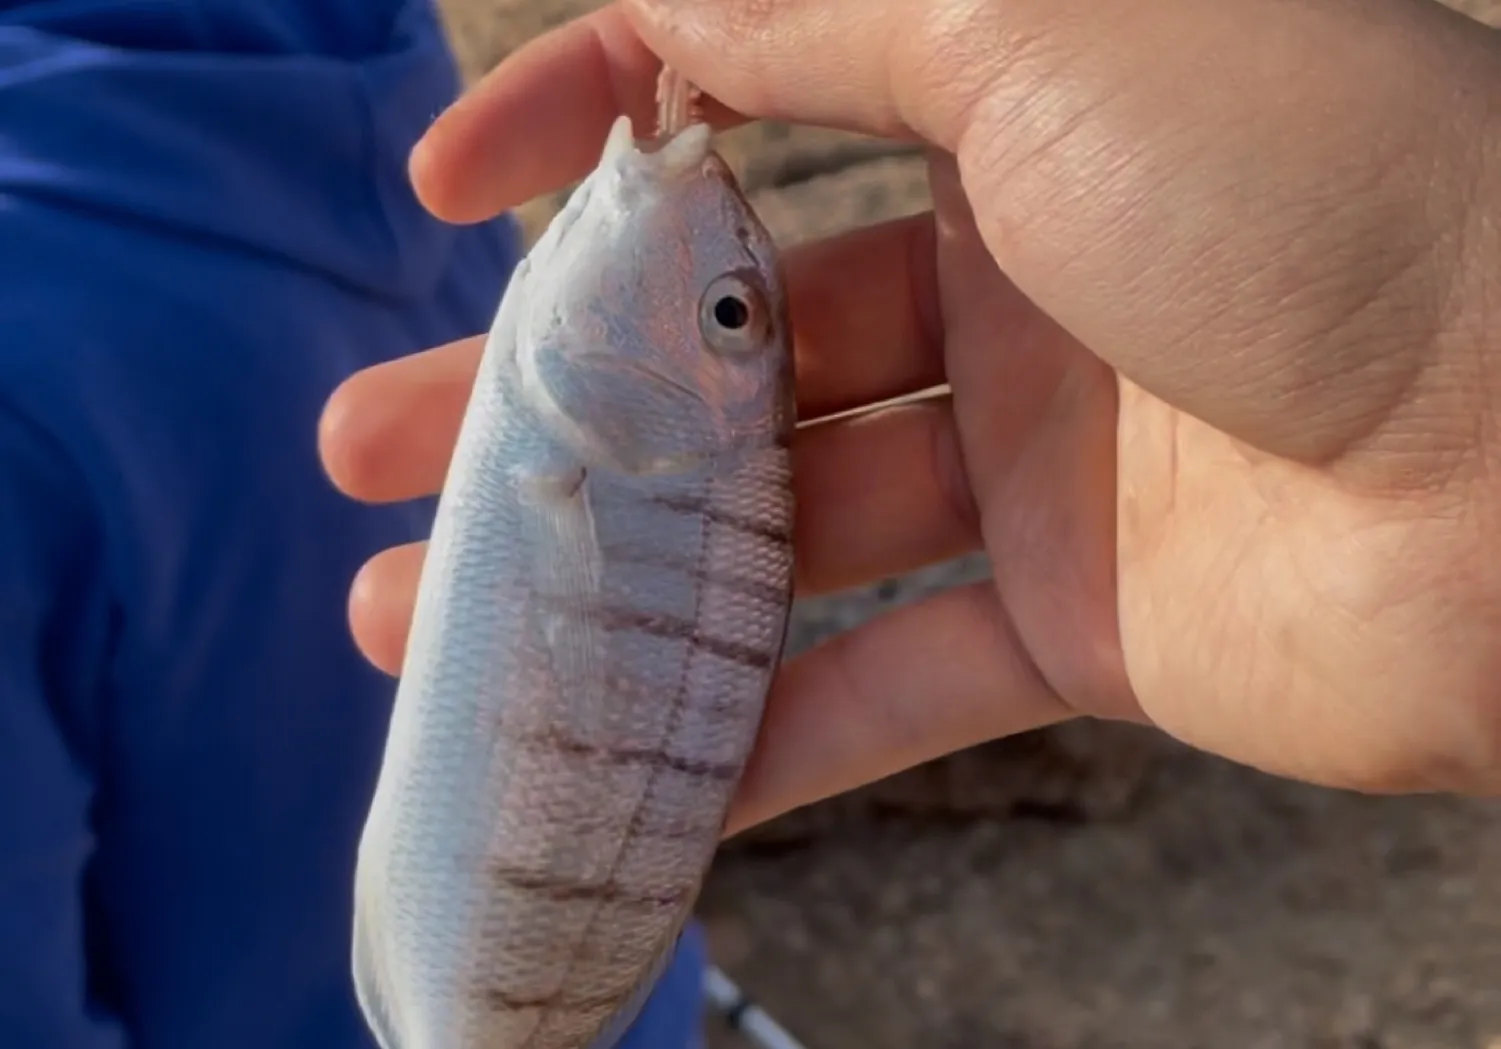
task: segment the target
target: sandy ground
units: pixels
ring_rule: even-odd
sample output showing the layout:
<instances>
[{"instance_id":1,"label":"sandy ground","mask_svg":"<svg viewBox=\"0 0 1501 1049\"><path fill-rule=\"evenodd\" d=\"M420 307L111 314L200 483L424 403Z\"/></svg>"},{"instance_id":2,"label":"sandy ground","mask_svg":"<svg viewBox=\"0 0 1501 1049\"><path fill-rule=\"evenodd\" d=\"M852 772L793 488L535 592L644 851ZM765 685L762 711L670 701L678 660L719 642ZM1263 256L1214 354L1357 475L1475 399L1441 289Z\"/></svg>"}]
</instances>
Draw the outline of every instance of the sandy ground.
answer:
<instances>
[{"instance_id":1,"label":"sandy ground","mask_svg":"<svg viewBox=\"0 0 1501 1049\"><path fill-rule=\"evenodd\" d=\"M719 961L814 1049L1501 1049L1501 806L1440 799L1373 800L1285 783L1184 751L1151 733L1113 726L1081 725L990 745L784 819L724 852L701 906ZM775 234L790 242L922 209L928 193L920 160L886 143L775 124L736 132L725 148ZM592 0L444 0L456 46L469 71L476 74L549 25L596 5ZM986 570L971 560L798 607L793 645L803 647L895 604ZM534 230L556 207L557 196L529 204L523 215ZM1456 5L1501 20L1501 0ZM743 1045L733 1035L715 1031L714 1049Z\"/></svg>"}]
</instances>

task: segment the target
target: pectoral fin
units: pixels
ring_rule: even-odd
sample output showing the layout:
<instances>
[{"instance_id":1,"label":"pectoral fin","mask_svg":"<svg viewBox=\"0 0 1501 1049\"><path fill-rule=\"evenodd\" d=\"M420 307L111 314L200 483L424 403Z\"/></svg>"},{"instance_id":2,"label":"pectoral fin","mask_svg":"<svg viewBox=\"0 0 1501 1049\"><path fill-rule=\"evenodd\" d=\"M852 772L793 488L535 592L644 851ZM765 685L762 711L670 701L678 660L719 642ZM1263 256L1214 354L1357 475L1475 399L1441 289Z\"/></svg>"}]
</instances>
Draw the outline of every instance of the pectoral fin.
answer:
<instances>
[{"instance_id":1,"label":"pectoral fin","mask_svg":"<svg viewBox=\"0 0 1501 1049\"><path fill-rule=\"evenodd\" d=\"M559 452L547 464L538 464L525 480L524 489L528 496L529 542L526 549L533 551L532 577L538 624L561 694L581 701L597 693L605 677L606 639L599 618L602 560L587 483L586 466Z\"/></svg>"}]
</instances>

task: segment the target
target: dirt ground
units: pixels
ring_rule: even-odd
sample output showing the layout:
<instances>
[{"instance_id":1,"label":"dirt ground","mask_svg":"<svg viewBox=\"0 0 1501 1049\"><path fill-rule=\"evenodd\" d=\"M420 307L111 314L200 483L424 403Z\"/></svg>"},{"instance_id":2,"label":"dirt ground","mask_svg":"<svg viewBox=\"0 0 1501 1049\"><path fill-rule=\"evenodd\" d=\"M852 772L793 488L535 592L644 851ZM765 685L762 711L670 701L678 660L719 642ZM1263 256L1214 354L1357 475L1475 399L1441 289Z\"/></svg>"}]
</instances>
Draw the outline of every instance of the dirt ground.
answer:
<instances>
[{"instance_id":1,"label":"dirt ground","mask_svg":"<svg viewBox=\"0 0 1501 1049\"><path fill-rule=\"evenodd\" d=\"M1501 806L1442 799L1369 799L1286 783L1182 750L1154 734L1115 726L1078 725L990 745L791 816L724 851L701 903L718 961L812 1049L1501 1049ZM923 209L928 191L919 159L887 143L774 124L735 132L725 148L773 231L786 243ZM548 26L597 5L591 0L444 0L456 48L473 75ZM798 607L793 646L806 646L898 602L986 571L973 559ZM557 196L528 204L523 217L536 230L559 202ZM1455 6L1501 22L1501 0L1477 0ZM713 1049L743 1046L732 1034L715 1031Z\"/></svg>"}]
</instances>

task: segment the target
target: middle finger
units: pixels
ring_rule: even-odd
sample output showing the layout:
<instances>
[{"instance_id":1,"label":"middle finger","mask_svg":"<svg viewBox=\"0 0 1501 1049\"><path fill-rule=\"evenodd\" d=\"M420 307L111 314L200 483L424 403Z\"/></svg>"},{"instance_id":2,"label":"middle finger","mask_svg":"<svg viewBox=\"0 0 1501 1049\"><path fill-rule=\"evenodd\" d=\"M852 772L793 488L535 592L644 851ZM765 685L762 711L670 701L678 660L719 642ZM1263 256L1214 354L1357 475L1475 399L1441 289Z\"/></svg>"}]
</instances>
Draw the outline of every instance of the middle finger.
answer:
<instances>
[{"instance_id":1,"label":"middle finger","mask_svg":"<svg viewBox=\"0 0 1501 1049\"><path fill-rule=\"evenodd\" d=\"M976 549L980 542L978 525L963 477L950 397L944 396L799 430L792 448L796 514L794 529L797 595L806 597L905 573ZM386 550L366 563L351 593L350 614L355 638L371 663L393 674L398 671L410 624L426 544L418 543Z\"/></svg>"},{"instance_id":2,"label":"middle finger","mask_svg":"<svg viewBox=\"0 0 1501 1049\"><path fill-rule=\"evenodd\" d=\"M654 122L655 88L661 62L642 43L614 3L529 40L440 115L412 152L410 164L413 186L425 206L441 219L459 224L480 221L581 177L597 164L607 132L618 115L629 115L639 136L648 135ZM704 115L713 126L725 128L744 121L706 97Z\"/></svg>"}]
</instances>

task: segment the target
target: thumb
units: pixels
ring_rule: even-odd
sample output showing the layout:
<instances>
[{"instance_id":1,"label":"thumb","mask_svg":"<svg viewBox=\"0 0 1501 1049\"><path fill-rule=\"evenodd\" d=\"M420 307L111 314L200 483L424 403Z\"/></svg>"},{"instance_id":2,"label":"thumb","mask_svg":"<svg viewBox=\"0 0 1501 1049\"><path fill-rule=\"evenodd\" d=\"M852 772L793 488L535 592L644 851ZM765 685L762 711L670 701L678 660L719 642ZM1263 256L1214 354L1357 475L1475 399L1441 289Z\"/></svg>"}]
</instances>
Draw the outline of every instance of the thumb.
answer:
<instances>
[{"instance_id":1,"label":"thumb","mask_svg":"<svg viewBox=\"0 0 1501 1049\"><path fill-rule=\"evenodd\" d=\"M1198 0L1141 0L1120 6L1065 0L624 0L626 12L647 44L724 103L744 113L927 140L955 154L987 248L1019 290L1134 383L1218 428L1275 454L1324 465L1389 442L1410 451L1412 427L1436 425L1431 394L1455 387L1443 342L1486 269L1468 257L1495 223L1475 187L1493 193L1484 154L1495 140L1501 69L1491 31L1436 4L1394 0L1302 0L1296 3L1206 4Z\"/></svg>"}]
</instances>

